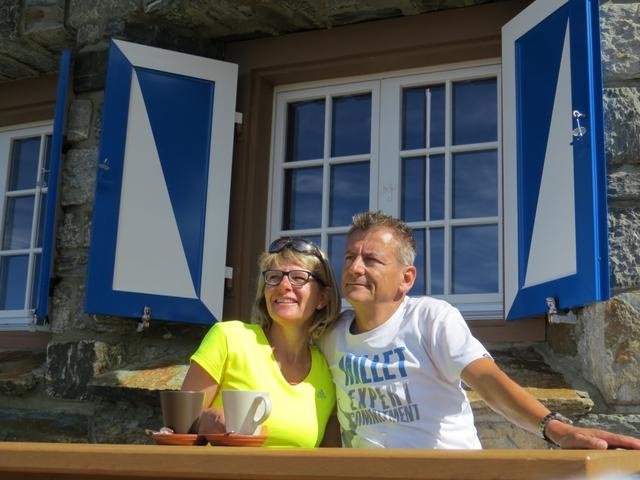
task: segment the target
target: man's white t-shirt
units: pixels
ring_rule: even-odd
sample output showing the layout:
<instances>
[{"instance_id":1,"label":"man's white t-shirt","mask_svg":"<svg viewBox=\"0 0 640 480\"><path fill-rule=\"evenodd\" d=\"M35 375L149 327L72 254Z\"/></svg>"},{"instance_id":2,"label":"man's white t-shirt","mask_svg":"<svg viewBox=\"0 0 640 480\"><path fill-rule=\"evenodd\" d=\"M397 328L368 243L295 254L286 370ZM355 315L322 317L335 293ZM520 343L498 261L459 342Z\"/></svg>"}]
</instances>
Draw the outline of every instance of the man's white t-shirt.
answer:
<instances>
[{"instance_id":1,"label":"man's white t-shirt","mask_svg":"<svg viewBox=\"0 0 640 480\"><path fill-rule=\"evenodd\" d=\"M336 387L338 413L344 447L430 448L449 449L481 449L470 404L461 385L460 374L465 367L476 359L489 356L488 352L472 335L458 310L444 301L428 297L406 298L395 313L383 324L370 331L358 334L350 334L350 327L355 318L354 312L349 310L342 313L335 327L321 339L320 346L328 361Z\"/></svg>"}]
</instances>

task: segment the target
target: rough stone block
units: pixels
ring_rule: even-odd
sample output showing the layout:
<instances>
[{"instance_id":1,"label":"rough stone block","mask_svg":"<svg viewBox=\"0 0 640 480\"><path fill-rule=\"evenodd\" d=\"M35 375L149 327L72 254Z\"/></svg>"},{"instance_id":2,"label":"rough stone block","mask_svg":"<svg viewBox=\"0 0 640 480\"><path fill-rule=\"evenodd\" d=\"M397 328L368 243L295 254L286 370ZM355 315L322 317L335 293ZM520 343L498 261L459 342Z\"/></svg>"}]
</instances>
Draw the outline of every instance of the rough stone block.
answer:
<instances>
[{"instance_id":1,"label":"rough stone block","mask_svg":"<svg viewBox=\"0 0 640 480\"><path fill-rule=\"evenodd\" d=\"M610 169L607 178L607 193L609 201L636 201L640 200L640 166L629 166L625 165L617 169Z\"/></svg>"},{"instance_id":2,"label":"rough stone block","mask_svg":"<svg viewBox=\"0 0 640 480\"><path fill-rule=\"evenodd\" d=\"M55 264L55 271L57 276L68 278L74 277L82 279L86 278L88 262L88 251L83 249L76 249L68 250L68 249L57 254Z\"/></svg>"},{"instance_id":3,"label":"rough stone block","mask_svg":"<svg viewBox=\"0 0 640 480\"><path fill-rule=\"evenodd\" d=\"M46 356L43 352L19 351L6 351L0 353L0 395L7 396L22 396L36 387L39 378L40 368L45 364Z\"/></svg>"},{"instance_id":4,"label":"rough stone block","mask_svg":"<svg viewBox=\"0 0 640 480\"><path fill-rule=\"evenodd\" d=\"M637 288L640 284L640 231L638 227L640 223L640 207L638 208L610 208L608 214L609 238L609 256L612 288Z\"/></svg>"},{"instance_id":5,"label":"rough stone block","mask_svg":"<svg viewBox=\"0 0 640 480\"><path fill-rule=\"evenodd\" d=\"M61 201L62 206L77 205L82 205L92 203L94 195L98 149L96 148L88 149L73 149L68 151L63 166Z\"/></svg>"},{"instance_id":6,"label":"rough stone block","mask_svg":"<svg viewBox=\"0 0 640 480\"><path fill-rule=\"evenodd\" d=\"M0 412L0 440L5 441L53 442L66 443L72 442L77 443L85 443L89 441L89 416L67 411L63 411L16 408L2 408Z\"/></svg>"},{"instance_id":7,"label":"rough stone block","mask_svg":"<svg viewBox=\"0 0 640 480\"><path fill-rule=\"evenodd\" d=\"M607 2L601 5L600 12L601 38L602 58L605 83L628 80L640 77L640 2L621 3Z\"/></svg>"},{"instance_id":8,"label":"rough stone block","mask_svg":"<svg viewBox=\"0 0 640 480\"><path fill-rule=\"evenodd\" d=\"M81 341L59 342L52 341L47 347L47 371L46 378L48 383L47 388L49 394L54 397L65 398L85 398L87 393L87 385L94 376L101 373L122 363L125 348L123 344L113 345L93 340L79 340Z\"/></svg>"},{"instance_id":9,"label":"rough stone block","mask_svg":"<svg viewBox=\"0 0 640 480\"><path fill-rule=\"evenodd\" d=\"M76 55L74 73L74 89L76 93L88 92L89 91L103 90L105 85L108 55L107 43L103 44L100 49L80 52Z\"/></svg>"},{"instance_id":10,"label":"rough stone block","mask_svg":"<svg viewBox=\"0 0 640 480\"><path fill-rule=\"evenodd\" d=\"M70 208L65 211L58 229L56 241L56 245L58 249L70 249L87 248L90 243L90 228L92 216L92 212L87 208Z\"/></svg>"},{"instance_id":11,"label":"rough stone block","mask_svg":"<svg viewBox=\"0 0 640 480\"><path fill-rule=\"evenodd\" d=\"M64 279L56 284L51 301L51 328L54 333L58 333L76 330L85 330L92 324L92 320L90 316L84 313L84 278Z\"/></svg>"},{"instance_id":12,"label":"rough stone block","mask_svg":"<svg viewBox=\"0 0 640 480\"><path fill-rule=\"evenodd\" d=\"M72 104L69 111L69 118L67 126L67 140L70 142L77 142L88 139L89 137L93 107L91 100L87 99L76 99Z\"/></svg>"},{"instance_id":13,"label":"rough stone block","mask_svg":"<svg viewBox=\"0 0 640 480\"><path fill-rule=\"evenodd\" d=\"M63 398L84 398L86 394L86 387L88 382L93 376L93 365L96 360L95 341L82 340L78 342L50 343L47 349L47 391L52 397Z\"/></svg>"},{"instance_id":14,"label":"rough stone block","mask_svg":"<svg viewBox=\"0 0 640 480\"><path fill-rule=\"evenodd\" d=\"M143 444L152 443L145 433L145 429L158 430L162 425L162 419L159 401L152 402L146 401L132 401L102 402L97 405L96 412L93 422L94 441L98 443Z\"/></svg>"},{"instance_id":15,"label":"rough stone block","mask_svg":"<svg viewBox=\"0 0 640 480\"><path fill-rule=\"evenodd\" d=\"M608 88L604 90L605 136L605 148L608 163L614 165L640 163L640 89L628 87Z\"/></svg>"},{"instance_id":16,"label":"rough stone block","mask_svg":"<svg viewBox=\"0 0 640 480\"><path fill-rule=\"evenodd\" d=\"M105 0L88 2L85 0L69 0L68 12L69 11L67 22L74 28L78 29L84 24L98 21L102 21L106 22L111 19L117 18L126 17L140 10L140 2L137 0Z\"/></svg>"},{"instance_id":17,"label":"rough stone block","mask_svg":"<svg viewBox=\"0 0 640 480\"><path fill-rule=\"evenodd\" d=\"M587 428L597 428L620 434L627 435L640 438L640 415L636 414L590 414L576 421L577 425Z\"/></svg>"},{"instance_id":18,"label":"rough stone block","mask_svg":"<svg viewBox=\"0 0 640 480\"><path fill-rule=\"evenodd\" d=\"M589 305L582 310L578 326L581 332L578 348L584 377L599 388L606 402L611 405L640 405L640 291L619 294L606 302Z\"/></svg>"},{"instance_id":19,"label":"rough stone block","mask_svg":"<svg viewBox=\"0 0 640 480\"><path fill-rule=\"evenodd\" d=\"M69 47L73 46L73 35L66 27L64 23L65 9L65 4L64 0L25 0L23 17L24 27L24 35L31 40L53 51L58 51L65 47Z\"/></svg>"}]
</instances>

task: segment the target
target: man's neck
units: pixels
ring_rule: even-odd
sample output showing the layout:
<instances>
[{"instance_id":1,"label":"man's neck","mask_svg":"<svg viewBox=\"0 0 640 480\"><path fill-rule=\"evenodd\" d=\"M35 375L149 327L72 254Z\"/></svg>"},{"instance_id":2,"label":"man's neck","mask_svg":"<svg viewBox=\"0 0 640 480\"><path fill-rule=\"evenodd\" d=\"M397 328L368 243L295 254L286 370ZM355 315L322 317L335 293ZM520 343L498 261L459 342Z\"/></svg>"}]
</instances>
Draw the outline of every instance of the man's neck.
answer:
<instances>
[{"instance_id":1,"label":"man's neck","mask_svg":"<svg viewBox=\"0 0 640 480\"><path fill-rule=\"evenodd\" d=\"M397 310L404 300L404 295L400 300L396 301L381 303L352 305L355 313L355 321L352 327L352 334L363 333L372 330L386 322Z\"/></svg>"}]
</instances>

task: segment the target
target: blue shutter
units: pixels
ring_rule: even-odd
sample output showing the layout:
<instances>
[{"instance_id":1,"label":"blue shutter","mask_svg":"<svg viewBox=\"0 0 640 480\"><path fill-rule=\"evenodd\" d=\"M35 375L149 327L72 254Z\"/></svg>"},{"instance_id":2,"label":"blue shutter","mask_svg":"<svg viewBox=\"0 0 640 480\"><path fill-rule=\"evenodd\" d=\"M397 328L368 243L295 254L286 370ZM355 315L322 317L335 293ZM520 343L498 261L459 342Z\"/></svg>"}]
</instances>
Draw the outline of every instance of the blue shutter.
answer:
<instances>
[{"instance_id":1,"label":"blue shutter","mask_svg":"<svg viewBox=\"0 0 640 480\"><path fill-rule=\"evenodd\" d=\"M560 308L569 308L609 298L606 199L606 179L603 134L602 90L599 38L598 0L538 0L503 27L503 127L505 262L505 315L508 320L546 312L546 297L554 297Z\"/></svg>"},{"instance_id":2,"label":"blue shutter","mask_svg":"<svg viewBox=\"0 0 640 480\"><path fill-rule=\"evenodd\" d=\"M145 307L150 307L151 318L181 322L211 323L221 318L223 296L237 73L237 65L205 58L114 40L110 47L90 251L86 301L86 310L91 313L135 317L142 317Z\"/></svg>"},{"instance_id":3,"label":"blue shutter","mask_svg":"<svg viewBox=\"0 0 640 480\"><path fill-rule=\"evenodd\" d=\"M48 314L49 290L53 264L53 251L55 239L55 231L57 207L57 192L59 184L59 173L61 165L61 157L68 96L70 67L71 63L71 51L66 49L62 51L56 97L53 129L50 148L48 187L45 211L42 251L41 255L40 272L37 278L39 284L36 289L38 293L35 305L36 320L38 324L43 324Z\"/></svg>"}]
</instances>

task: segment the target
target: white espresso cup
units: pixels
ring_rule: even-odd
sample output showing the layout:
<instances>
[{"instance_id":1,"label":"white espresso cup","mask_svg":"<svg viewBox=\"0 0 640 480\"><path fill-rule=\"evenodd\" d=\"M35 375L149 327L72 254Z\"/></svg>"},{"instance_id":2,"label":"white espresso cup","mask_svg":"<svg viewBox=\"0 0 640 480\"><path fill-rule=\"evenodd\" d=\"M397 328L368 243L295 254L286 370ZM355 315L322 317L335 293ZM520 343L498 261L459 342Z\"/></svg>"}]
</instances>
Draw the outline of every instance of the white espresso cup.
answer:
<instances>
[{"instance_id":1,"label":"white espresso cup","mask_svg":"<svg viewBox=\"0 0 640 480\"><path fill-rule=\"evenodd\" d=\"M222 390L223 406L227 433L232 433L246 435L256 435L260 433L261 425L269 416L271 412L271 402L268 393L264 392L240 390Z\"/></svg>"}]
</instances>

